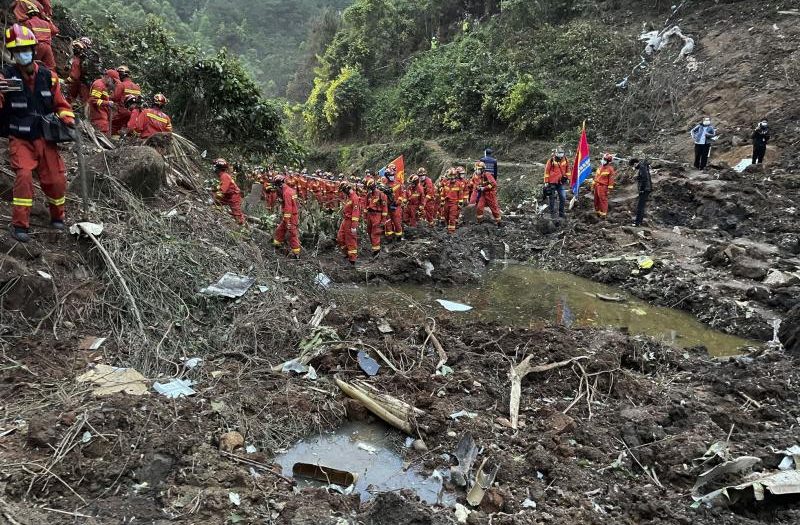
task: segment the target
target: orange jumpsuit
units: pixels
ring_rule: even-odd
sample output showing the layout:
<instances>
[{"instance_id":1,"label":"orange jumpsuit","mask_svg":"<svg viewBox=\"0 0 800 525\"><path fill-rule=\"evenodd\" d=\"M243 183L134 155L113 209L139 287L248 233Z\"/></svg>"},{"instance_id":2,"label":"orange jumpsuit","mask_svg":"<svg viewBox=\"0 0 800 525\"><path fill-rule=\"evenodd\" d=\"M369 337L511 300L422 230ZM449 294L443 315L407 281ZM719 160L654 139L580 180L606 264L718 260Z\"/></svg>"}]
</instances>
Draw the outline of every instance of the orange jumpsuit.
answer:
<instances>
[{"instance_id":1,"label":"orange jumpsuit","mask_svg":"<svg viewBox=\"0 0 800 525\"><path fill-rule=\"evenodd\" d=\"M51 70L55 70L56 65L52 47L52 38L59 33L59 29L51 22L42 18L37 15L33 15L22 23L26 26L35 34L37 41L35 58L43 63Z\"/></svg>"},{"instance_id":2,"label":"orange jumpsuit","mask_svg":"<svg viewBox=\"0 0 800 525\"><path fill-rule=\"evenodd\" d=\"M48 17L52 17L52 9L50 0L45 0L41 1L35 0L15 0L13 8L13 13L16 19L19 23L23 23L27 18L27 13L30 7L34 7L44 14Z\"/></svg>"},{"instance_id":3,"label":"orange jumpsuit","mask_svg":"<svg viewBox=\"0 0 800 525\"><path fill-rule=\"evenodd\" d=\"M69 90L68 94L70 102L77 102L75 101L85 102L89 100L89 86L85 80L85 57L79 54L77 54L72 57L70 64L69 83Z\"/></svg>"},{"instance_id":4,"label":"orange jumpsuit","mask_svg":"<svg viewBox=\"0 0 800 525\"><path fill-rule=\"evenodd\" d=\"M298 228L299 224L299 212L297 198L297 192L290 186L285 183L278 190L281 196L282 208L282 219L275 232L273 240L273 246L280 247L287 241L292 255L299 255L301 251Z\"/></svg>"},{"instance_id":5,"label":"orange jumpsuit","mask_svg":"<svg viewBox=\"0 0 800 525\"><path fill-rule=\"evenodd\" d=\"M381 181L383 185L391 189L393 201L389 203L388 216L385 226L385 232L386 236L391 238L393 236L398 239L402 239L404 234L402 217L403 211L402 206L405 199L402 184L396 179L391 183L387 177L383 177Z\"/></svg>"},{"instance_id":6,"label":"orange jumpsuit","mask_svg":"<svg viewBox=\"0 0 800 525\"><path fill-rule=\"evenodd\" d=\"M497 184L495 179L491 173L484 171L482 175L476 175L474 178L472 194L469 202L476 205L476 218L478 222L482 221L485 207L489 207L495 222L500 223L501 219L501 213L497 196Z\"/></svg>"},{"instance_id":7,"label":"orange jumpsuit","mask_svg":"<svg viewBox=\"0 0 800 525\"><path fill-rule=\"evenodd\" d=\"M135 83L128 77L116 84L114 93L112 99L116 106L116 112L112 121L112 135L118 134L120 130L126 127L130 120L131 115L131 111L124 106L124 100L127 95L141 96L141 89L139 85Z\"/></svg>"},{"instance_id":8,"label":"orange jumpsuit","mask_svg":"<svg viewBox=\"0 0 800 525\"><path fill-rule=\"evenodd\" d=\"M612 165L600 166L595 175L593 184L594 200L595 210L598 216L605 218L608 213L608 198L610 190L614 188L614 179L616 172Z\"/></svg>"},{"instance_id":9,"label":"orange jumpsuit","mask_svg":"<svg viewBox=\"0 0 800 525\"><path fill-rule=\"evenodd\" d=\"M417 227L420 209L423 204L424 194L424 190L421 184L419 183L410 186L406 191L406 199L407 203L404 212L404 222L412 227Z\"/></svg>"},{"instance_id":10,"label":"orange jumpsuit","mask_svg":"<svg viewBox=\"0 0 800 525\"><path fill-rule=\"evenodd\" d=\"M74 124L74 116L69 103L62 94L59 81L55 73L34 62L34 72L30 77L14 65L9 65L2 71L5 78L22 78L24 92L0 94L0 121L8 127L10 163L14 172L12 225L25 229L29 228L29 218L34 196L33 171L37 172L43 191L48 198L51 221L63 221L65 216L66 167L55 143L49 142L43 138L39 114L54 113L66 124Z\"/></svg>"},{"instance_id":11,"label":"orange jumpsuit","mask_svg":"<svg viewBox=\"0 0 800 525\"><path fill-rule=\"evenodd\" d=\"M442 186L442 196L444 213L444 217L447 223L447 227L448 233L452 234L455 232L460 213L460 208L463 204L465 199L465 182L461 179L446 179Z\"/></svg>"},{"instance_id":12,"label":"orange jumpsuit","mask_svg":"<svg viewBox=\"0 0 800 525\"><path fill-rule=\"evenodd\" d=\"M136 131L143 140L147 139L158 133L170 133L173 131L172 124L170 117L157 107L142 109L138 118Z\"/></svg>"},{"instance_id":13,"label":"orange jumpsuit","mask_svg":"<svg viewBox=\"0 0 800 525\"><path fill-rule=\"evenodd\" d=\"M241 193L238 186L228 172L224 171L219 174L219 187L216 196L217 202L230 207L231 214L239 225L245 225L246 221L241 209Z\"/></svg>"},{"instance_id":14,"label":"orange jumpsuit","mask_svg":"<svg viewBox=\"0 0 800 525\"><path fill-rule=\"evenodd\" d=\"M432 226L434 224L436 212L436 192L433 181L430 177L426 176L424 178L420 176L420 182L423 188L424 197L423 198L424 216L426 221Z\"/></svg>"},{"instance_id":15,"label":"orange jumpsuit","mask_svg":"<svg viewBox=\"0 0 800 525\"><path fill-rule=\"evenodd\" d=\"M90 89L89 110L89 118L93 127L102 133L109 135L111 128L111 92L101 77L93 82Z\"/></svg>"},{"instance_id":16,"label":"orange jumpsuit","mask_svg":"<svg viewBox=\"0 0 800 525\"><path fill-rule=\"evenodd\" d=\"M365 206L367 217L367 228L370 239L373 254L377 254L381 249L381 240L384 230L384 225L388 219L388 197L380 190L377 187L368 193L365 199Z\"/></svg>"},{"instance_id":17,"label":"orange jumpsuit","mask_svg":"<svg viewBox=\"0 0 800 525\"><path fill-rule=\"evenodd\" d=\"M357 230L359 225L361 213L361 200L355 190L351 189L348 193L342 209L342 221L337 234L337 243L342 250L345 251L347 257L350 262L356 262L358 253L358 237ZM354 228L356 231L355 235L353 232Z\"/></svg>"}]
</instances>

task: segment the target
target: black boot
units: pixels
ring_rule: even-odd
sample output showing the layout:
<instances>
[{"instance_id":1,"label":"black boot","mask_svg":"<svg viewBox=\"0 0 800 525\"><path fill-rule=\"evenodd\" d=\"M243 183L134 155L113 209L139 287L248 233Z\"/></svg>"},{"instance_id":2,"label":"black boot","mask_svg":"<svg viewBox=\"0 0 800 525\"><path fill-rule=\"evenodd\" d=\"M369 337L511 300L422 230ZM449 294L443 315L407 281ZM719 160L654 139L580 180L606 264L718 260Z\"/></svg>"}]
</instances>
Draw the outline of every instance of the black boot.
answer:
<instances>
[{"instance_id":1,"label":"black boot","mask_svg":"<svg viewBox=\"0 0 800 525\"><path fill-rule=\"evenodd\" d=\"M65 225L63 221L59 220L54 220L52 221L51 222L51 228L55 230L62 231L65 229Z\"/></svg>"},{"instance_id":2,"label":"black boot","mask_svg":"<svg viewBox=\"0 0 800 525\"><path fill-rule=\"evenodd\" d=\"M11 237L19 242L24 243L30 242L31 238L28 233L28 229L26 228L17 227L12 225L10 228Z\"/></svg>"}]
</instances>

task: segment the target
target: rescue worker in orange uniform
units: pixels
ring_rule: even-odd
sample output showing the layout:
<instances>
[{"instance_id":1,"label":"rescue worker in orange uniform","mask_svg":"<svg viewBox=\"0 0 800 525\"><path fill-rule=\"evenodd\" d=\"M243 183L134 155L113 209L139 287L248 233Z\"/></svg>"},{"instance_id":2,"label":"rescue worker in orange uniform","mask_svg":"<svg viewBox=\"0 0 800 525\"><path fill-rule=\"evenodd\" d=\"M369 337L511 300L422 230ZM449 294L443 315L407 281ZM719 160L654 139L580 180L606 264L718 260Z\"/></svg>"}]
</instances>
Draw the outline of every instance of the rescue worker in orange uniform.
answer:
<instances>
[{"instance_id":1,"label":"rescue worker in orange uniform","mask_svg":"<svg viewBox=\"0 0 800 525\"><path fill-rule=\"evenodd\" d=\"M389 205L388 217L385 227L385 233L389 241L397 240L402 241L404 236L402 216L403 212L402 206L405 198L402 183L397 180L396 176L397 170L395 164L390 164L381 180L382 185L386 188Z\"/></svg>"},{"instance_id":2,"label":"rescue worker in orange uniform","mask_svg":"<svg viewBox=\"0 0 800 525\"><path fill-rule=\"evenodd\" d=\"M39 12L49 19L52 17L52 6L50 0L14 0L13 11L16 20L21 23L26 19L29 11L34 8Z\"/></svg>"},{"instance_id":3,"label":"rescue worker in orange uniform","mask_svg":"<svg viewBox=\"0 0 800 525\"><path fill-rule=\"evenodd\" d=\"M140 86L133 81L130 76L130 71L127 66L121 65L115 69L119 76L120 80L116 85L112 99L116 106L116 112L112 121L112 135L118 135L120 131L127 126L131 116L131 111L126 107L124 102L127 96L130 95L141 97L142 92Z\"/></svg>"},{"instance_id":4,"label":"rescue worker in orange uniform","mask_svg":"<svg viewBox=\"0 0 800 525\"><path fill-rule=\"evenodd\" d=\"M381 239L384 232L384 225L388 219L388 198L384 192L379 189L374 178L368 178L365 183L367 193L365 199L366 218L367 231L370 238L371 246L373 257L375 257L381 252Z\"/></svg>"},{"instance_id":5,"label":"rescue worker in orange uniform","mask_svg":"<svg viewBox=\"0 0 800 525\"><path fill-rule=\"evenodd\" d=\"M356 191L349 182L340 182L339 189L344 198L344 203L342 209L342 221L337 234L337 244L345 253L348 260L351 264L355 264L358 254L358 230L361 214L361 200Z\"/></svg>"},{"instance_id":6,"label":"rescue worker in orange uniform","mask_svg":"<svg viewBox=\"0 0 800 525\"><path fill-rule=\"evenodd\" d=\"M608 201L610 192L614 187L614 183L616 172L612 165L613 155L605 153L602 158L600 167L596 172L592 183L592 187L594 195L594 206L597 215L602 218L606 218L608 213Z\"/></svg>"},{"instance_id":7,"label":"rescue worker in orange uniform","mask_svg":"<svg viewBox=\"0 0 800 525\"><path fill-rule=\"evenodd\" d=\"M458 177L458 173L455 169L451 169L448 174L442 186L443 215L447 224L447 229L449 234L455 233L460 215L460 211L465 201L465 184L463 180Z\"/></svg>"},{"instance_id":8,"label":"rescue worker in orange uniform","mask_svg":"<svg viewBox=\"0 0 800 525\"><path fill-rule=\"evenodd\" d=\"M419 180L419 176L415 174L410 177L405 197L406 203L404 210L404 223L415 228L418 226L418 219L424 196L424 190Z\"/></svg>"},{"instance_id":9,"label":"rescue worker in orange uniform","mask_svg":"<svg viewBox=\"0 0 800 525\"><path fill-rule=\"evenodd\" d=\"M433 181L427 174L425 168L419 168L417 173L423 190L422 209L422 214L427 223L431 226L433 226L435 218L436 202L436 192Z\"/></svg>"},{"instance_id":10,"label":"rescue worker in orange uniform","mask_svg":"<svg viewBox=\"0 0 800 525\"><path fill-rule=\"evenodd\" d=\"M281 221L276 229L273 239L273 245L277 248L282 247L285 242L289 244L290 256L295 258L299 258L301 248L298 229L299 225L299 213L297 192L287 182L287 178L283 175L276 175L272 183L279 197L282 207Z\"/></svg>"},{"instance_id":11,"label":"rescue worker in orange uniform","mask_svg":"<svg viewBox=\"0 0 800 525\"><path fill-rule=\"evenodd\" d=\"M547 186L548 201L551 218L555 219L556 215L555 201L557 196L559 203L558 212L560 218L565 218L566 186L569 182L570 176L570 164L565 155L563 148L558 147L545 165L544 178L544 182Z\"/></svg>"},{"instance_id":12,"label":"rescue worker in orange uniform","mask_svg":"<svg viewBox=\"0 0 800 525\"><path fill-rule=\"evenodd\" d=\"M16 23L5 32L5 44L17 64L9 64L3 69L0 81L0 128L9 139L10 162L15 174L13 190L11 236L19 242L29 242L29 218L34 196L33 171L37 172L43 192L48 197L51 226L57 230L63 230L65 215L66 168L58 150L57 144L44 138L44 116L55 114L65 126L74 127L75 121L70 105L63 95L57 75L52 71L34 61L36 37L29 28ZM11 79L22 84L21 89L10 86Z\"/></svg>"},{"instance_id":13,"label":"rescue worker in orange uniform","mask_svg":"<svg viewBox=\"0 0 800 525\"><path fill-rule=\"evenodd\" d=\"M159 133L171 134L173 130L171 118L162 109L168 102L165 96L158 92L153 98L154 107L143 109L139 115L137 127L137 131L141 138L145 140Z\"/></svg>"},{"instance_id":14,"label":"rescue worker in orange uniform","mask_svg":"<svg viewBox=\"0 0 800 525\"><path fill-rule=\"evenodd\" d=\"M214 195L215 202L219 205L229 206L231 214L240 226L246 225L246 221L241 209L241 193L238 186L229 172L230 167L228 163L225 159L219 158L213 161L214 170L219 180L217 189Z\"/></svg>"},{"instance_id":15,"label":"rescue worker in orange uniform","mask_svg":"<svg viewBox=\"0 0 800 525\"><path fill-rule=\"evenodd\" d=\"M42 16L40 9L32 5L27 9L27 17L23 24L32 30L37 39L36 54L35 58L45 64L51 71L55 71L56 65L52 47L52 38L59 33L59 29L48 19Z\"/></svg>"},{"instance_id":16,"label":"rescue worker in orange uniform","mask_svg":"<svg viewBox=\"0 0 800 525\"><path fill-rule=\"evenodd\" d=\"M102 77L93 82L90 89L89 108L89 118L92 125L96 130L106 135L110 135L111 127L111 115L115 105L112 99L116 84L119 80L118 74L113 68L105 71Z\"/></svg>"},{"instance_id":17,"label":"rescue worker in orange uniform","mask_svg":"<svg viewBox=\"0 0 800 525\"><path fill-rule=\"evenodd\" d=\"M136 135L136 131L141 110L142 101L140 96L132 95L126 95L123 100L123 104L130 114L128 121L124 127L119 131L123 135L131 134Z\"/></svg>"},{"instance_id":18,"label":"rescue worker in orange uniform","mask_svg":"<svg viewBox=\"0 0 800 525\"><path fill-rule=\"evenodd\" d=\"M66 81L69 89L68 94L69 101L73 103L79 102L84 103L89 100L89 92L90 83L87 75L88 71L87 64L87 53L92 45L92 41L87 37L82 37L72 42L73 54L70 63L70 70L68 79Z\"/></svg>"},{"instance_id":19,"label":"rescue worker in orange uniform","mask_svg":"<svg viewBox=\"0 0 800 525\"><path fill-rule=\"evenodd\" d=\"M479 161L475 165L475 175L473 178L473 186L470 204L476 205L476 218L478 223L482 222L484 214L485 207L489 208L497 225L501 225L501 213L498 200L497 193L498 186L496 180L492 174L486 170L485 162Z\"/></svg>"}]
</instances>

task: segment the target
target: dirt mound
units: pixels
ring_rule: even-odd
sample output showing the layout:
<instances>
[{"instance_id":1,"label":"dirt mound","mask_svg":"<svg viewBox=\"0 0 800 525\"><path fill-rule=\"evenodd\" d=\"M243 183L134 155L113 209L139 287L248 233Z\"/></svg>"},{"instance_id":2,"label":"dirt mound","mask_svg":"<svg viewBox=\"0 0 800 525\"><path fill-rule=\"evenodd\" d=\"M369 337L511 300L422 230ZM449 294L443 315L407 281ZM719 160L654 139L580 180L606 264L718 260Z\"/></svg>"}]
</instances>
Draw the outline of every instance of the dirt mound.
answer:
<instances>
[{"instance_id":1,"label":"dirt mound","mask_svg":"<svg viewBox=\"0 0 800 525\"><path fill-rule=\"evenodd\" d=\"M800 355L800 305L793 308L786 316L783 320L779 333L779 339L789 353Z\"/></svg>"},{"instance_id":2,"label":"dirt mound","mask_svg":"<svg viewBox=\"0 0 800 525\"><path fill-rule=\"evenodd\" d=\"M120 182L134 194L142 198L151 198L155 196L163 184L166 171L166 164L163 157L155 150L149 147L128 146L97 153L87 161L87 187L92 198L108 197L115 193L109 187L109 176ZM77 194L81 194L81 181L78 175L71 184L70 191Z\"/></svg>"}]
</instances>

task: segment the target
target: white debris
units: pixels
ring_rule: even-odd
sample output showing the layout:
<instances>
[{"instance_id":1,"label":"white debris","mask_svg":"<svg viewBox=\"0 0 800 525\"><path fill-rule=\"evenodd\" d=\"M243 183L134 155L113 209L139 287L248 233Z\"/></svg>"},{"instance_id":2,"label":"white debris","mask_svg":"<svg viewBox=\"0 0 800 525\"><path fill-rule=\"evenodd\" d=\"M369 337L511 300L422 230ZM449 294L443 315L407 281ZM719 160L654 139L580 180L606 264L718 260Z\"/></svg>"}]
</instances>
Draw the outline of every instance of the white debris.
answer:
<instances>
[{"instance_id":1,"label":"white debris","mask_svg":"<svg viewBox=\"0 0 800 525\"><path fill-rule=\"evenodd\" d=\"M443 307L447 310L453 312L464 312L472 310L471 306L464 304L441 299L435 300Z\"/></svg>"},{"instance_id":2,"label":"white debris","mask_svg":"<svg viewBox=\"0 0 800 525\"><path fill-rule=\"evenodd\" d=\"M196 392L191 387L194 383L194 381L182 379L176 379L164 384L156 382L153 385L153 389L157 392L169 398L175 399L186 396L194 395Z\"/></svg>"},{"instance_id":3,"label":"white debris","mask_svg":"<svg viewBox=\"0 0 800 525\"><path fill-rule=\"evenodd\" d=\"M363 442L359 442L358 444L357 442L357 448L361 450L363 450L372 455L376 454L377 452L377 448L373 446Z\"/></svg>"},{"instance_id":4,"label":"white debris","mask_svg":"<svg viewBox=\"0 0 800 525\"><path fill-rule=\"evenodd\" d=\"M322 273L318 273L315 278L314 283L323 288L327 290L330 286L332 281L328 276Z\"/></svg>"},{"instance_id":5,"label":"white debris","mask_svg":"<svg viewBox=\"0 0 800 525\"><path fill-rule=\"evenodd\" d=\"M240 506L241 502L241 499L239 494L234 492L229 492L229 500L232 504L236 506Z\"/></svg>"},{"instance_id":6,"label":"white debris","mask_svg":"<svg viewBox=\"0 0 800 525\"><path fill-rule=\"evenodd\" d=\"M88 233L96 237L101 235L104 228L102 224L98 224L89 222L81 222L77 223L70 227L69 232L74 235L81 235L84 233Z\"/></svg>"}]
</instances>

